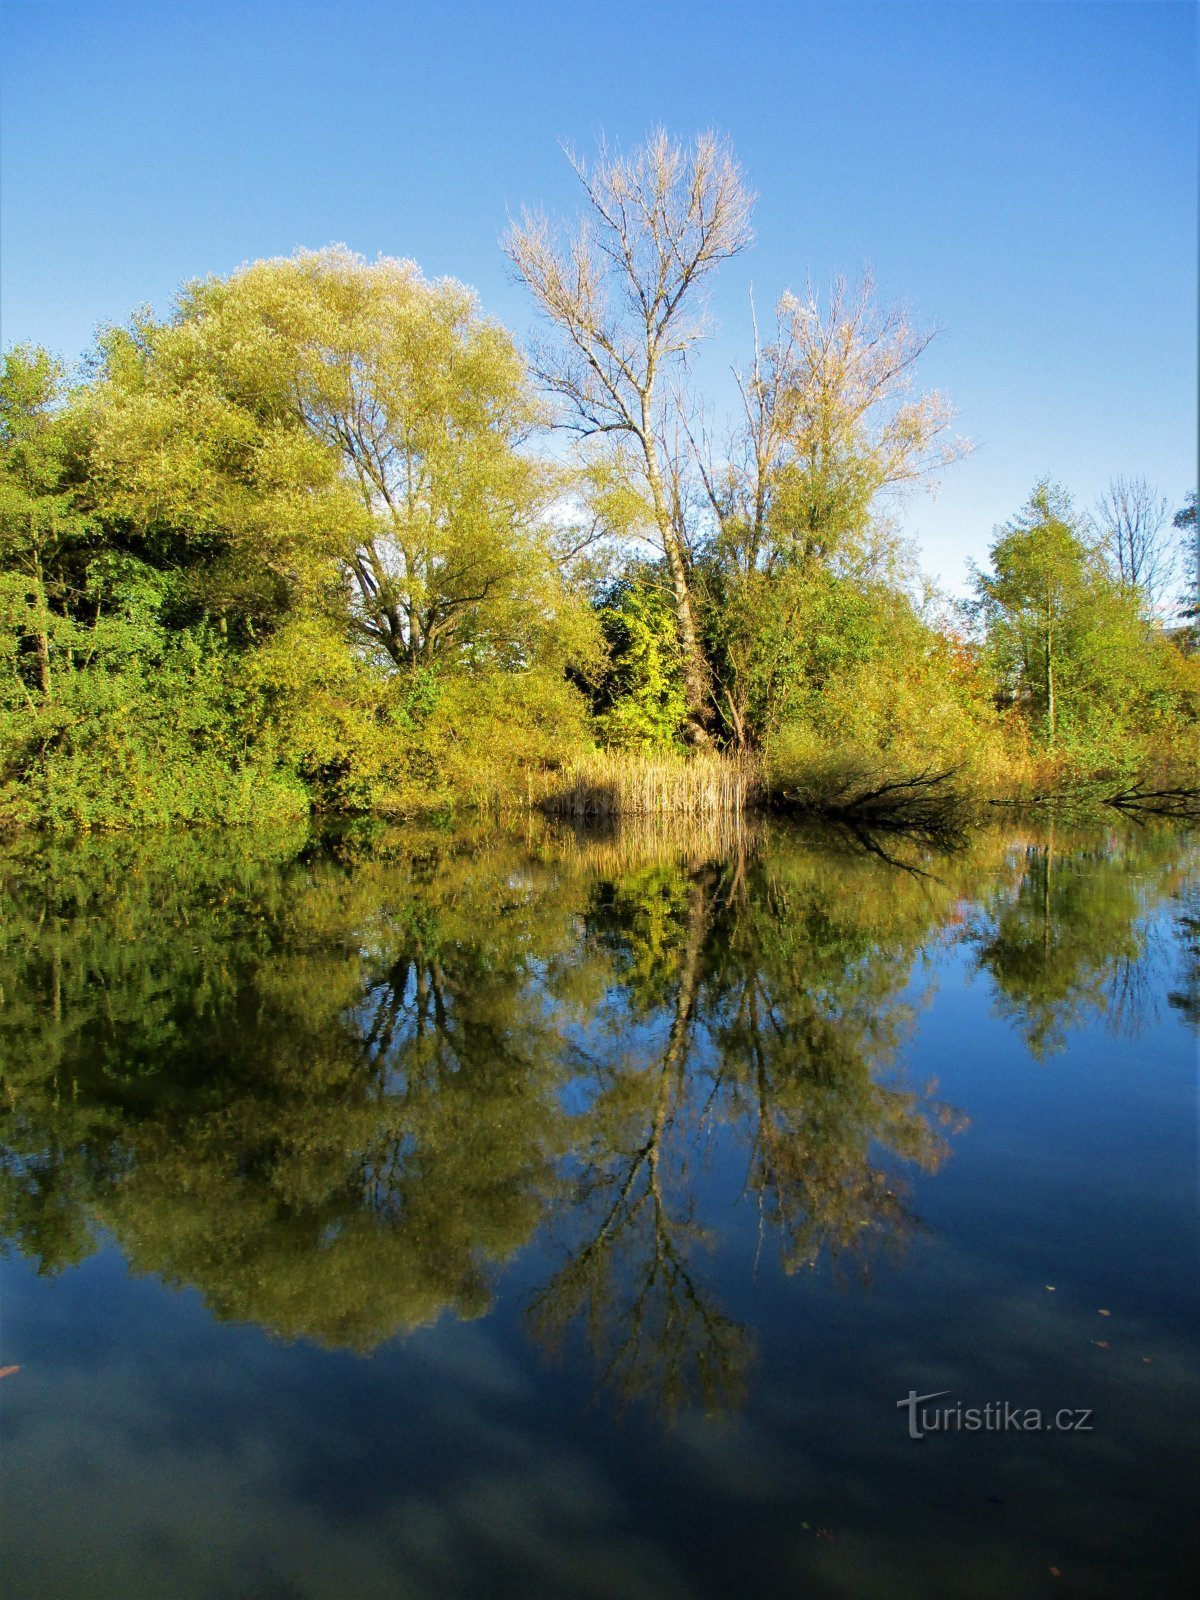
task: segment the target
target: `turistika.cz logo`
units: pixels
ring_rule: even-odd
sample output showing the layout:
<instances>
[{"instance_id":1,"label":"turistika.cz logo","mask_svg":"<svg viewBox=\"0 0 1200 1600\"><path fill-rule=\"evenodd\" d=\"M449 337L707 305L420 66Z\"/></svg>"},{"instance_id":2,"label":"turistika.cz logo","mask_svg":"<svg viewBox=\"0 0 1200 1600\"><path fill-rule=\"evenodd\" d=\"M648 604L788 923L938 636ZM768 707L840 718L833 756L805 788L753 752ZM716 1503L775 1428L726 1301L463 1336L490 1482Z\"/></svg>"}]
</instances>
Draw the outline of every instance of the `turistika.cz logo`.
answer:
<instances>
[{"instance_id":1,"label":"turistika.cz logo","mask_svg":"<svg viewBox=\"0 0 1200 1600\"><path fill-rule=\"evenodd\" d=\"M952 1391L937 1391L922 1395L910 1390L907 1398L897 1402L897 1408L909 1412L909 1437L918 1441L933 1433L1023 1432L1092 1432L1092 1408L1061 1408L1052 1413L1003 1401L990 1402L983 1406L963 1406L961 1402L946 1406L929 1406L928 1402L942 1399Z\"/></svg>"}]
</instances>

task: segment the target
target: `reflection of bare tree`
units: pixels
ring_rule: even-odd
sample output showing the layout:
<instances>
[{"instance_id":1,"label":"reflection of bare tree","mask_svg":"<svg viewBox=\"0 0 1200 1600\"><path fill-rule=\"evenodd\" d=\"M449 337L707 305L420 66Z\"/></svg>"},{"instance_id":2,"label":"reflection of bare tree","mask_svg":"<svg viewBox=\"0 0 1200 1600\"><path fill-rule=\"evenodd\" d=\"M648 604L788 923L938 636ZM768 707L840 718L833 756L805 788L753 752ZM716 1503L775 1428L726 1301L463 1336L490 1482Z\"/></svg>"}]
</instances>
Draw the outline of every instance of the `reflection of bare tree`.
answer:
<instances>
[{"instance_id":1,"label":"reflection of bare tree","mask_svg":"<svg viewBox=\"0 0 1200 1600\"><path fill-rule=\"evenodd\" d=\"M1200 1030L1200 885L1194 884L1181 896L1181 909L1175 921L1182 953L1182 971L1179 985L1171 990L1167 1001L1194 1027Z\"/></svg>"},{"instance_id":2,"label":"reflection of bare tree","mask_svg":"<svg viewBox=\"0 0 1200 1600\"><path fill-rule=\"evenodd\" d=\"M724 1315L708 1297L691 1264L690 1252L704 1238L687 1205L671 1205L671 1166L678 1161L705 936L709 920L709 873L693 876L687 889L685 923L665 1043L660 1055L647 1066L602 1071L599 1092L588 1118L589 1137L578 1154L579 1174L573 1196L582 1236L561 1268L530 1303L530 1326L549 1346L556 1344L569 1324L582 1317L605 1380L627 1397L649 1394L668 1415L698 1400L707 1408L729 1407L740 1398L751 1345L746 1330Z\"/></svg>"},{"instance_id":3,"label":"reflection of bare tree","mask_svg":"<svg viewBox=\"0 0 1200 1600\"><path fill-rule=\"evenodd\" d=\"M927 935L929 910L916 883L912 887L915 924L891 951L864 948L844 910L839 914L818 892L800 900L777 887L773 895L743 882L736 898L726 902L714 938L713 1030L719 1051L719 1075L749 1151L745 1189L756 1198L762 1219L774 1225L787 1271L815 1263L823 1251L866 1262L869 1247L882 1240L898 1241L912 1221L897 1160L934 1171L949 1149L930 1117L947 1126L954 1114L892 1079L892 1064L911 1014L898 998L916 950Z\"/></svg>"},{"instance_id":4,"label":"reflection of bare tree","mask_svg":"<svg viewBox=\"0 0 1200 1600\"><path fill-rule=\"evenodd\" d=\"M1135 1037L1147 1027L1157 1022L1159 1015L1157 975L1156 968L1165 953L1162 949L1162 942L1149 930L1140 957L1122 956L1115 961L1104 985L1104 1006L1111 1031L1125 1037Z\"/></svg>"},{"instance_id":5,"label":"reflection of bare tree","mask_svg":"<svg viewBox=\"0 0 1200 1600\"><path fill-rule=\"evenodd\" d=\"M930 908L918 883L908 877L919 913L914 942L880 953L831 895L813 883L786 886L746 852L734 852L726 864L678 874L673 884L674 966L670 981L637 947L659 945L655 910L671 892L661 875L602 893L593 917L614 947L626 946L626 993L635 997L641 981L644 1017L655 1018L666 1034L662 1051L645 1067L623 1057L596 1067L597 1093L575 1147L576 1175L569 1258L531 1304L531 1323L540 1336L554 1343L576 1319L584 1324L604 1372L624 1393L654 1393L669 1412L696 1400L710 1407L735 1401L750 1352L749 1337L713 1304L695 1260L705 1235L695 1222L690 1153L708 1131L725 1126L747 1152L747 1188L776 1232L787 1270L815 1261L823 1249L862 1260L870 1243L894 1237L910 1222L895 1159L934 1169L949 1147L929 1118L942 1110L885 1076L907 1013L895 1000L916 949L929 930Z\"/></svg>"}]
</instances>

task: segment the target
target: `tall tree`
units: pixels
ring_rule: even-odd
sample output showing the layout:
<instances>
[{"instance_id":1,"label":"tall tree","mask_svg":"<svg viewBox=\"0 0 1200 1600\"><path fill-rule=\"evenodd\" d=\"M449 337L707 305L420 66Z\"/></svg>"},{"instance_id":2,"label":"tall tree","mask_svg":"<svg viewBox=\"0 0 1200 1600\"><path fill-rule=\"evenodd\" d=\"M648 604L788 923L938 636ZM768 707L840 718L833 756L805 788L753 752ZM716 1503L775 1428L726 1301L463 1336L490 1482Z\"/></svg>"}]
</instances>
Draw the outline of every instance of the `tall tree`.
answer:
<instances>
[{"instance_id":1,"label":"tall tree","mask_svg":"<svg viewBox=\"0 0 1200 1600\"><path fill-rule=\"evenodd\" d=\"M115 504L145 526L166 522L184 530L183 542L214 544L229 570L257 572L296 599L333 604L363 646L395 666L457 663L524 667L555 632L569 631L570 606L544 511L550 491L547 473L523 448L538 413L521 358L505 331L479 314L473 292L450 280L428 283L411 262L383 259L370 264L340 247L252 264L229 279L191 284L167 324L144 323L110 342L101 451Z\"/></svg>"},{"instance_id":2,"label":"tall tree","mask_svg":"<svg viewBox=\"0 0 1200 1600\"><path fill-rule=\"evenodd\" d=\"M1125 588L1142 592L1148 612L1153 613L1162 602L1175 576L1176 552L1168 532L1168 501L1157 493L1145 477L1116 477L1097 502L1095 522L1103 540L1105 554L1114 575Z\"/></svg>"},{"instance_id":3,"label":"tall tree","mask_svg":"<svg viewBox=\"0 0 1200 1600\"><path fill-rule=\"evenodd\" d=\"M1197 518L1197 490L1189 492L1186 503L1173 517L1173 526L1180 532L1183 558L1187 578L1185 583L1182 614L1186 620L1192 620L1195 625L1197 648L1200 652L1200 525Z\"/></svg>"},{"instance_id":4,"label":"tall tree","mask_svg":"<svg viewBox=\"0 0 1200 1600\"><path fill-rule=\"evenodd\" d=\"M544 215L526 211L506 236L506 250L552 329L552 338L536 347L533 362L544 384L564 404L566 424L598 447L607 474L626 490L635 520L664 553L674 599L691 737L704 743L710 712L710 688L692 590L692 550L678 486L682 434L680 380L686 358L705 330L703 290L716 267L745 249L751 239L752 196L729 146L708 132L685 148L660 129L627 157L601 148L594 164L569 156L587 199L584 215L572 229L557 229Z\"/></svg>"},{"instance_id":5,"label":"tall tree","mask_svg":"<svg viewBox=\"0 0 1200 1600\"><path fill-rule=\"evenodd\" d=\"M811 285L802 299L788 292L777 303L775 336L764 346L756 335L751 367L738 377L743 414L723 466L703 468L704 480L731 559L745 571L789 561L806 565L821 561L860 564L880 495L935 481L937 473L970 451L970 443L952 434L954 409L937 391L918 391L914 368L939 330L918 328L904 304L881 305L869 272L855 287L840 277L831 284L824 308Z\"/></svg>"},{"instance_id":6,"label":"tall tree","mask_svg":"<svg viewBox=\"0 0 1200 1600\"><path fill-rule=\"evenodd\" d=\"M1041 722L1047 745L1053 749L1059 732L1062 664L1088 610L1088 590L1100 576L1098 552L1086 543L1069 495L1059 486L1045 480L1036 486L1028 502L1015 519L999 530L991 548L992 573L978 576L977 588L988 619L990 636L1016 699L1030 703Z\"/></svg>"}]
</instances>

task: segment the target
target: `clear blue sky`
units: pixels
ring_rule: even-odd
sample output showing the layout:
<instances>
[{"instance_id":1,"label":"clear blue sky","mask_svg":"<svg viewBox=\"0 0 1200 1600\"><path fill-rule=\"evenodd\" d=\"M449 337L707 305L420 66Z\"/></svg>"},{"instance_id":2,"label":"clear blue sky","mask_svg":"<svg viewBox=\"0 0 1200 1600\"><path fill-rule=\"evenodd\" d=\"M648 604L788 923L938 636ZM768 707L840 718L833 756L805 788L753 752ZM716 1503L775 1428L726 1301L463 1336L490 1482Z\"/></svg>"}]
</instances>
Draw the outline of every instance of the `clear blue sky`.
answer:
<instances>
[{"instance_id":1,"label":"clear blue sky","mask_svg":"<svg viewBox=\"0 0 1200 1600\"><path fill-rule=\"evenodd\" d=\"M726 269L713 302L720 329L707 362L715 381L745 347L747 288L768 304L784 287L873 264L882 289L946 328L927 356L926 378L951 396L978 451L948 475L940 496L907 509L927 567L959 588L968 556L984 557L993 525L1014 513L1039 475L1053 474L1089 503L1114 473L1145 472L1177 505L1196 479L1197 80L1196 5L1179 3L800 4L695 0L680 4L350 3L4 0L0 316L4 343L30 339L75 357L99 325L147 302L164 311L180 282L255 258L341 240L362 253L412 256L429 275L451 274L477 287L485 308L522 334L530 313L497 248L507 211L529 201L573 210L576 198L558 141L590 148L598 131L633 144L657 121L682 135L713 125L729 135L759 195L754 250Z\"/></svg>"}]
</instances>

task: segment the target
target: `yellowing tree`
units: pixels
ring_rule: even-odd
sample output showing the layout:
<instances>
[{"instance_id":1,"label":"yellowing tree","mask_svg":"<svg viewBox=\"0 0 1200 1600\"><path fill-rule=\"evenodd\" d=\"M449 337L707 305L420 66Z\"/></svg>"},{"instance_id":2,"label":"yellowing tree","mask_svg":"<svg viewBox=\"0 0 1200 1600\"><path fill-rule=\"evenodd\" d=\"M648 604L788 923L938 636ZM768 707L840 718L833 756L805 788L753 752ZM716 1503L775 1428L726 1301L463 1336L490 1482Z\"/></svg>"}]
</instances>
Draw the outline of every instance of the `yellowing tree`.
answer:
<instances>
[{"instance_id":1,"label":"yellowing tree","mask_svg":"<svg viewBox=\"0 0 1200 1600\"><path fill-rule=\"evenodd\" d=\"M108 340L105 385L100 389L97 469L107 483L112 509L129 517L148 537L169 526L178 545L199 550L209 589L250 590L258 615L301 601L333 606L367 650L398 666L448 664L519 669L579 637L578 608L562 576L547 511L555 480L522 448L539 417L521 359L507 333L479 313L473 292L450 280L428 283L411 262L385 259L372 263L337 247L249 265L228 279L192 283L165 324L143 319Z\"/></svg>"},{"instance_id":2,"label":"yellowing tree","mask_svg":"<svg viewBox=\"0 0 1200 1600\"><path fill-rule=\"evenodd\" d=\"M722 530L725 558L743 571L826 561L860 569L881 497L935 481L938 472L964 455L971 446L952 432L954 410L940 393L918 389L915 368L937 331L917 327L903 304L881 305L869 273L856 287L836 278L823 307L811 286L803 298L786 292L777 304L775 337L763 346L756 338L750 370L739 377L743 414L724 465L704 468L705 485Z\"/></svg>"},{"instance_id":3,"label":"yellowing tree","mask_svg":"<svg viewBox=\"0 0 1200 1600\"><path fill-rule=\"evenodd\" d=\"M691 543L679 492L679 442L687 437L679 384L687 355L705 331L703 298L706 282L719 265L749 245L752 198L730 149L712 134L700 135L688 149L660 129L627 157L602 150L592 166L572 157L587 203L577 226L562 234L541 214L527 213L506 239L506 249L555 335L534 353L539 376L564 407L567 424L593 443L629 530L649 537L665 558L674 603L691 737L703 743L710 710L710 685L693 595Z\"/></svg>"}]
</instances>

